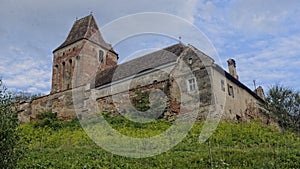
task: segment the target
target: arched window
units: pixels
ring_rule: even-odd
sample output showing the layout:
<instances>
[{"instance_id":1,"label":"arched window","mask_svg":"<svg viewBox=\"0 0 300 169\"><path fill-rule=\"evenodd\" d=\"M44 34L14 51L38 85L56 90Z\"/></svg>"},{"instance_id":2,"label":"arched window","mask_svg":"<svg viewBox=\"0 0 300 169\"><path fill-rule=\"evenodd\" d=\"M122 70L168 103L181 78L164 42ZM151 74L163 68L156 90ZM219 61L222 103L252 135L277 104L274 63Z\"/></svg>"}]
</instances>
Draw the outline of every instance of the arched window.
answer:
<instances>
[{"instance_id":1,"label":"arched window","mask_svg":"<svg viewBox=\"0 0 300 169\"><path fill-rule=\"evenodd\" d=\"M69 59L69 77L68 82L69 80L68 85L68 90L71 86L72 82L72 72L73 74L72 70L73 71L72 59Z\"/></svg>"},{"instance_id":2,"label":"arched window","mask_svg":"<svg viewBox=\"0 0 300 169\"><path fill-rule=\"evenodd\" d=\"M56 89L58 82L58 65L55 65L54 68L54 75L55 79L54 80L54 85Z\"/></svg>"},{"instance_id":3,"label":"arched window","mask_svg":"<svg viewBox=\"0 0 300 169\"><path fill-rule=\"evenodd\" d=\"M73 67L72 63L72 59L70 59L69 62L69 71L70 79L72 76L72 65Z\"/></svg>"},{"instance_id":4,"label":"arched window","mask_svg":"<svg viewBox=\"0 0 300 169\"><path fill-rule=\"evenodd\" d=\"M63 62L62 65L62 72L63 82L64 84L65 78L65 62Z\"/></svg>"},{"instance_id":5,"label":"arched window","mask_svg":"<svg viewBox=\"0 0 300 169\"><path fill-rule=\"evenodd\" d=\"M80 75L80 56L76 56L76 60L75 65L76 63L75 67L76 65L75 73L76 71L75 78L75 83L74 81L75 84L73 85L77 86L79 82L77 81L80 79L78 79Z\"/></svg>"}]
</instances>

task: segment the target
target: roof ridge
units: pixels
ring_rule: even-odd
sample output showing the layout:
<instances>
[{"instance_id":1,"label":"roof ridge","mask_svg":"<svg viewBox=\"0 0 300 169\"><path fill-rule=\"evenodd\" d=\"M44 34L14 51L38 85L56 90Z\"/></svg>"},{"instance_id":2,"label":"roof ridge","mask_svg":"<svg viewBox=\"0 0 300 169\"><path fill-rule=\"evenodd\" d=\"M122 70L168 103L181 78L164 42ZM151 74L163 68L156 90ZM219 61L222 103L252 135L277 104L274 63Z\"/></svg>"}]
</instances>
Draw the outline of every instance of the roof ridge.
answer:
<instances>
[{"instance_id":1,"label":"roof ridge","mask_svg":"<svg viewBox=\"0 0 300 169\"><path fill-rule=\"evenodd\" d=\"M168 51L167 49L171 49L173 47L178 46L182 46L183 48L186 47L185 45L181 43L176 43L178 44L175 44L168 46L162 48L151 52L149 53L147 53L143 55L137 57L126 61L122 63L120 64L122 64L136 60L137 60L148 55L149 55L159 52L164 51ZM169 52L173 53L174 52L170 51ZM175 52L174 54L176 55Z\"/></svg>"},{"instance_id":2,"label":"roof ridge","mask_svg":"<svg viewBox=\"0 0 300 169\"><path fill-rule=\"evenodd\" d=\"M57 47L53 52L53 53L74 43L80 40L85 39L86 39L108 50L113 50L110 48L112 48L103 38L95 19L93 15L91 14L88 15L75 21L72 26L71 30L70 30L68 35L62 44ZM93 37L93 35L95 32L97 37Z\"/></svg>"},{"instance_id":3,"label":"roof ridge","mask_svg":"<svg viewBox=\"0 0 300 169\"><path fill-rule=\"evenodd\" d=\"M90 27L92 16L93 18L92 14L89 15L85 17L88 17L89 21L88 19L87 30L90 28ZM87 36L88 31L87 31L86 31L83 37L84 38L86 38L89 39L85 36Z\"/></svg>"}]
</instances>

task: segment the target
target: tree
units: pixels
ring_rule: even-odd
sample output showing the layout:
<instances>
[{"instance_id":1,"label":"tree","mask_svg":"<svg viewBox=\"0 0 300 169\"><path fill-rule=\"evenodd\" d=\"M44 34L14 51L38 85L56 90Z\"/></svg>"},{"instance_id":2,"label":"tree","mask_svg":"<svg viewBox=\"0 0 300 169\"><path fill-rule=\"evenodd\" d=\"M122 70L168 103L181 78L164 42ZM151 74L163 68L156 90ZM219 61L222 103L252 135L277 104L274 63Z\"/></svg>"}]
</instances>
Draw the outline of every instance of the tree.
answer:
<instances>
[{"instance_id":1,"label":"tree","mask_svg":"<svg viewBox=\"0 0 300 169\"><path fill-rule=\"evenodd\" d=\"M44 96L45 95L41 93L33 94L28 92L22 91L18 91L20 92L17 92L12 95L14 102L30 101L31 101L40 97Z\"/></svg>"},{"instance_id":2,"label":"tree","mask_svg":"<svg viewBox=\"0 0 300 169\"><path fill-rule=\"evenodd\" d=\"M17 130L19 123L16 109L14 108L14 104L12 100L11 94L9 94L3 84L1 78L0 80L0 127L1 125L0 132L0 168L14 168L18 159L20 154L18 152L17 148L16 148L19 137Z\"/></svg>"},{"instance_id":3,"label":"tree","mask_svg":"<svg viewBox=\"0 0 300 169\"><path fill-rule=\"evenodd\" d=\"M299 133L300 131L300 93L289 88L278 85L274 85L274 86L270 88L267 94L265 106L264 106L271 114L277 121L280 126L283 130L291 130L295 131Z\"/></svg>"}]
</instances>

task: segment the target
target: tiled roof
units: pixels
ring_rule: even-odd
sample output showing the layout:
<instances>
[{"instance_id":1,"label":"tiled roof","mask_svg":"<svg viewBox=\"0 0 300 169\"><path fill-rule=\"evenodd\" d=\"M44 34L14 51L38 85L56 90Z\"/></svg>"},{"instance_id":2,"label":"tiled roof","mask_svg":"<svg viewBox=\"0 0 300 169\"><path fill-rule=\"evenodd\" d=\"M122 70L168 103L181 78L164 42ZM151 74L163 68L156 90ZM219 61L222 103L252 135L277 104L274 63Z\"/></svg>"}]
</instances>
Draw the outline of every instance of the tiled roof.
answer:
<instances>
[{"instance_id":1,"label":"tiled roof","mask_svg":"<svg viewBox=\"0 0 300 169\"><path fill-rule=\"evenodd\" d=\"M64 42L57 48L52 52L54 52L67 46L73 43L83 39L87 39L97 44L106 49L111 50L111 45L107 44L104 40L99 30L93 15L89 15L85 17L78 20L76 20L71 29L68 36Z\"/></svg>"},{"instance_id":2,"label":"tiled roof","mask_svg":"<svg viewBox=\"0 0 300 169\"><path fill-rule=\"evenodd\" d=\"M95 87L99 87L106 84L123 79L127 77L133 76L144 71L156 68L176 61L185 48L186 47L182 44L176 44L174 45L154 52L140 57L129 61L118 65L104 70L98 73L95 80Z\"/></svg>"}]
</instances>

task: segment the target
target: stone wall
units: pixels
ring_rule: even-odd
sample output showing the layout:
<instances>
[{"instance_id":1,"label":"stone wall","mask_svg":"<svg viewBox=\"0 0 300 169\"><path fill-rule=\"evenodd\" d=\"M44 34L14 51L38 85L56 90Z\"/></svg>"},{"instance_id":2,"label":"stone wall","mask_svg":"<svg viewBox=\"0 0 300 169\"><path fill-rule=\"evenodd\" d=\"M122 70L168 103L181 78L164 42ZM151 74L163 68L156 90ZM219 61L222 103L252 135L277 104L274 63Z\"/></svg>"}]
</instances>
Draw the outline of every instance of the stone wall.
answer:
<instances>
[{"instance_id":1,"label":"stone wall","mask_svg":"<svg viewBox=\"0 0 300 169\"><path fill-rule=\"evenodd\" d=\"M18 104L19 110L18 114L20 119L21 123L23 123L31 121L36 120L38 114L43 112L48 111L56 112L59 119L64 120L72 119L72 118L76 117L76 113L74 109L73 97L76 92L73 91L79 90L83 90L84 87L80 87L72 90L67 90L59 93L51 94L29 101L22 102ZM79 98L83 96L78 95L78 99Z\"/></svg>"}]
</instances>

